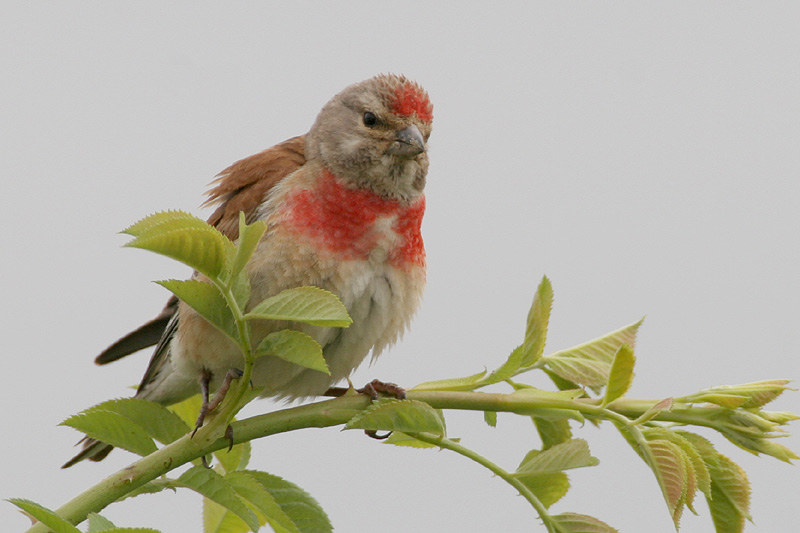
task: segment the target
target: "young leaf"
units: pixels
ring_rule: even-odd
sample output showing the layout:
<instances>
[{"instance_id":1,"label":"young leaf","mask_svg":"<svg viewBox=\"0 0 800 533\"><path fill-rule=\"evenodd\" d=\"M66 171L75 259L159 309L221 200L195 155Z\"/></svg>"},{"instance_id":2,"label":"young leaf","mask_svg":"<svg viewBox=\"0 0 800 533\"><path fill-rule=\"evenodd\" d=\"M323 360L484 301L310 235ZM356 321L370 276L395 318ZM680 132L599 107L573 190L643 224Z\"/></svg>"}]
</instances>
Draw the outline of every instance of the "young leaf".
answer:
<instances>
[{"instance_id":1,"label":"young leaf","mask_svg":"<svg viewBox=\"0 0 800 533\"><path fill-rule=\"evenodd\" d=\"M445 435L444 424L440 414L426 403L412 400L387 400L374 403L365 410L360 412L345 424L344 429L353 429L399 431L406 433L430 433L441 436Z\"/></svg>"},{"instance_id":2,"label":"young leaf","mask_svg":"<svg viewBox=\"0 0 800 533\"><path fill-rule=\"evenodd\" d=\"M88 526L87 533L98 533L106 531L112 529L117 528L111 521L104 517L96 513L89 513L87 517L88 521Z\"/></svg>"},{"instance_id":3,"label":"young leaf","mask_svg":"<svg viewBox=\"0 0 800 533\"><path fill-rule=\"evenodd\" d=\"M587 442L582 439L574 439L555 445L543 451L533 450L527 454L519 466L515 474L516 477L557 472L569 469L599 465L598 459L591 456Z\"/></svg>"},{"instance_id":4,"label":"young leaf","mask_svg":"<svg viewBox=\"0 0 800 533\"><path fill-rule=\"evenodd\" d=\"M689 474L689 484L687 488L686 501L688 507L694 512L692 505L696 487L708 497L710 494L710 474L706 465L701 455L692 442L685 437L681 432L674 431L664 428L649 428L642 431L648 440L659 439L667 440L680 447L684 454L689 459L690 467L688 470Z\"/></svg>"},{"instance_id":5,"label":"young leaf","mask_svg":"<svg viewBox=\"0 0 800 533\"><path fill-rule=\"evenodd\" d=\"M484 411L484 420L489 426L493 428L497 426L497 411Z\"/></svg>"},{"instance_id":6,"label":"young leaf","mask_svg":"<svg viewBox=\"0 0 800 533\"><path fill-rule=\"evenodd\" d=\"M314 325L337 327L347 327L353 322L343 304L333 293L317 287L308 286L284 290L278 294L263 301L254 307L249 313L245 315L245 319L261 319L282 320L302 322Z\"/></svg>"},{"instance_id":7,"label":"young leaf","mask_svg":"<svg viewBox=\"0 0 800 533\"><path fill-rule=\"evenodd\" d=\"M622 344L626 344L633 348L635 347L636 335L643 319L635 323L588 342L566 350L559 351L543 357L549 369L562 378L576 383L588 386L597 392L606 384L613 359Z\"/></svg>"},{"instance_id":8,"label":"young leaf","mask_svg":"<svg viewBox=\"0 0 800 533\"><path fill-rule=\"evenodd\" d=\"M326 514L317 501L300 487L277 476L258 471L246 470L245 472L251 476L263 486L274 498L281 508L291 519L301 533L330 533L333 528Z\"/></svg>"},{"instance_id":9,"label":"young leaf","mask_svg":"<svg viewBox=\"0 0 800 533\"><path fill-rule=\"evenodd\" d=\"M574 513L565 513L551 517L559 526L559 531L563 533L618 533L617 529L612 527L598 519L591 516Z\"/></svg>"},{"instance_id":10,"label":"young leaf","mask_svg":"<svg viewBox=\"0 0 800 533\"><path fill-rule=\"evenodd\" d=\"M73 415L60 424L66 425L78 430L93 438L142 456L148 455L158 449L146 430L123 415L110 411L95 409L90 409L79 414Z\"/></svg>"},{"instance_id":11,"label":"young leaf","mask_svg":"<svg viewBox=\"0 0 800 533\"><path fill-rule=\"evenodd\" d=\"M249 473L243 471L229 472L225 478L241 498L253 506L264 518L276 533L299 533L298 529L290 518L276 501L270 492Z\"/></svg>"},{"instance_id":12,"label":"young leaf","mask_svg":"<svg viewBox=\"0 0 800 533\"><path fill-rule=\"evenodd\" d=\"M217 230L207 224L203 227L189 227L174 229L165 224L152 229L130 241L124 246L145 249L171 258L180 261L212 279L218 280L225 266L227 258L233 251L233 244Z\"/></svg>"},{"instance_id":13,"label":"young leaf","mask_svg":"<svg viewBox=\"0 0 800 533\"><path fill-rule=\"evenodd\" d=\"M56 533L82 533L78 529L53 511L27 499L12 498L7 500L18 507L26 513L51 529Z\"/></svg>"},{"instance_id":14,"label":"young leaf","mask_svg":"<svg viewBox=\"0 0 800 533\"><path fill-rule=\"evenodd\" d=\"M224 507L207 498L203 497L203 533L247 533L251 531L250 527L239 517Z\"/></svg>"},{"instance_id":15,"label":"young leaf","mask_svg":"<svg viewBox=\"0 0 800 533\"><path fill-rule=\"evenodd\" d=\"M544 474L520 476L519 481L525 485L539 500L544 506L548 508L565 496L570 487L569 477L563 472L553 472Z\"/></svg>"},{"instance_id":16,"label":"young leaf","mask_svg":"<svg viewBox=\"0 0 800 533\"><path fill-rule=\"evenodd\" d=\"M287 329L271 333L264 338L255 351L257 356L266 355L272 355L298 365L325 373L330 375L330 371L324 358L322 348L313 337L301 332Z\"/></svg>"},{"instance_id":17,"label":"young leaf","mask_svg":"<svg viewBox=\"0 0 800 533\"><path fill-rule=\"evenodd\" d=\"M553 300L553 292L551 284L548 278L544 276L539 285L527 317L525 337L522 347L521 367L526 367L532 365L541 357L544 348Z\"/></svg>"},{"instance_id":18,"label":"young leaf","mask_svg":"<svg viewBox=\"0 0 800 533\"><path fill-rule=\"evenodd\" d=\"M155 234L172 229L192 227L193 228L199 228L208 227L207 223L191 214L180 210L170 210L152 214L140 220L120 232L131 236L137 237L149 234Z\"/></svg>"},{"instance_id":19,"label":"young leaf","mask_svg":"<svg viewBox=\"0 0 800 533\"><path fill-rule=\"evenodd\" d=\"M454 391L468 391L473 390L478 387L484 377L488 373L484 369L483 371L469 376L458 378L453 378L424 382L415 386L410 390L431 390Z\"/></svg>"},{"instance_id":20,"label":"young leaf","mask_svg":"<svg viewBox=\"0 0 800 533\"><path fill-rule=\"evenodd\" d=\"M606 388L605 396L603 404L606 405L621 397L627 392L631 385L634 375L633 370L635 362L635 357L632 348L626 344L622 344L617 351L613 359Z\"/></svg>"},{"instance_id":21,"label":"young leaf","mask_svg":"<svg viewBox=\"0 0 800 533\"><path fill-rule=\"evenodd\" d=\"M238 333L233 316L223 296L215 286L209 283L196 280L181 281L172 279L155 282L173 293L224 334L236 342L238 341Z\"/></svg>"},{"instance_id":22,"label":"young leaf","mask_svg":"<svg viewBox=\"0 0 800 533\"><path fill-rule=\"evenodd\" d=\"M688 460L680 447L665 439L655 439L647 442L648 461L656 477L669 510L677 529L688 482L688 474L686 467Z\"/></svg>"},{"instance_id":23,"label":"young leaf","mask_svg":"<svg viewBox=\"0 0 800 533\"><path fill-rule=\"evenodd\" d=\"M169 410L174 413L189 427L194 427L199 412L202 404L202 399L199 393L183 401L168 407Z\"/></svg>"},{"instance_id":24,"label":"young leaf","mask_svg":"<svg viewBox=\"0 0 800 533\"><path fill-rule=\"evenodd\" d=\"M256 517L238 496L231 485L219 474L213 470L199 466L195 466L183 473L176 481L180 485L191 489L228 509L244 521L253 531L257 531L260 524Z\"/></svg>"},{"instance_id":25,"label":"young leaf","mask_svg":"<svg viewBox=\"0 0 800 533\"><path fill-rule=\"evenodd\" d=\"M572 439L572 432L569 424L569 420L565 419L553 420L532 416L531 418L542 441L542 445L543 451L554 446Z\"/></svg>"},{"instance_id":26,"label":"young leaf","mask_svg":"<svg viewBox=\"0 0 800 533\"><path fill-rule=\"evenodd\" d=\"M250 225L246 224L244 213L240 211L239 216L239 236L236 245L236 252L231 269L231 278L235 278L243 269L252 256L267 228L265 221L259 220Z\"/></svg>"},{"instance_id":27,"label":"young leaf","mask_svg":"<svg viewBox=\"0 0 800 533\"><path fill-rule=\"evenodd\" d=\"M716 530L720 532L741 533L744 529L744 521L751 518L749 514L750 496L750 489L749 482L744 471L735 463L721 454L717 454L715 464L708 464L711 475L711 499L707 499L709 507Z\"/></svg>"}]
</instances>

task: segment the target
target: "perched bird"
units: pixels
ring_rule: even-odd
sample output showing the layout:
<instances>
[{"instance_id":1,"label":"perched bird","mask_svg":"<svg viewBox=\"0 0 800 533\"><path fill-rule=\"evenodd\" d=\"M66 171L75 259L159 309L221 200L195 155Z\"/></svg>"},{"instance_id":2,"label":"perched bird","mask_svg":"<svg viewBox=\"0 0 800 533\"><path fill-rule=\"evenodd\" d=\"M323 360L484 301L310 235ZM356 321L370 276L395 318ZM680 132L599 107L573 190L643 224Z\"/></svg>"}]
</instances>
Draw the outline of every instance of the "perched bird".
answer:
<instances>
[{"instance_id":1,"label":"perched bird","mask_svg":"<svg viewBox=\"0 0 800 533\"><path fill-rule=\"evenodd\" d=\"M294 324L290 326L312 336L321 344L331 375L301 367L269 355L256 359L251 380L264 396L292 399L323 394L331 385L349 376L371 351L374 358L401 336L419 305L426 278L425 253L420 228L425 208L424 189L428 167L427 145L432 126L432 106L423 87L400 75L384 74L347 87L322 108L309 132L239 161L222 171L213 183L206 204L218 206L208 221L234 241L238 236L239 211L244 212L247 221L264 220L268 227L247 268L251 284L251 306L287 288L311 285L336 293L348 310L354 323L346 329ZM188 306L173 297L158 317L116 342L95 360L100 365L158 343L135 397L170 405L200 392L202 385L217 391L229 370L242 367L242 357L236 345ZM86 438L83 450L63 467L84 459L101 460L112 446ZM254 346L269 333L290 325L268 321L252 322Z\"/></svg>"}]
</instances>

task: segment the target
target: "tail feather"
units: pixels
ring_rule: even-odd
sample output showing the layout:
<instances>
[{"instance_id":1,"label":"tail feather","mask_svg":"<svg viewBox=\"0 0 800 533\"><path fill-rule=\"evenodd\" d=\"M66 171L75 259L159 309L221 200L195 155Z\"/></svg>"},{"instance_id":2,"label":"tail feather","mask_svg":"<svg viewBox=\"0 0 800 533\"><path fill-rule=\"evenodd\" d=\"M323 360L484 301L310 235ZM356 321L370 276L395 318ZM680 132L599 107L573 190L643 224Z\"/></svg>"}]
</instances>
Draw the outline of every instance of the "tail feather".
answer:
<instances>
[{"instance_id":1,"label":"tail feather","mask_svg":"<svg viewBox=\"0 0 800 533\"><path fill-rule=\"evenodd\" d=\"M91 438L86 437L79 442L83 442L83 449L76 455L62 466L62 469L70 467L77 463L86 459L97 462L102 460L110 453L114 446L105 443Z\"/></svg>"},{"instance_id":2,"label":"tail feather","mask_svg":"<svg viewBox=\"0 0 800 533\"><path fill-rule=\"evenodd\" d=\"M121 338L96 357L95 364L102 365L112 362L140 350L156 344L161 338L170 320L177 310L178 302L177 298L173 296L169 300L161 312L157 317Z\"/></svg>"}]
</instances>

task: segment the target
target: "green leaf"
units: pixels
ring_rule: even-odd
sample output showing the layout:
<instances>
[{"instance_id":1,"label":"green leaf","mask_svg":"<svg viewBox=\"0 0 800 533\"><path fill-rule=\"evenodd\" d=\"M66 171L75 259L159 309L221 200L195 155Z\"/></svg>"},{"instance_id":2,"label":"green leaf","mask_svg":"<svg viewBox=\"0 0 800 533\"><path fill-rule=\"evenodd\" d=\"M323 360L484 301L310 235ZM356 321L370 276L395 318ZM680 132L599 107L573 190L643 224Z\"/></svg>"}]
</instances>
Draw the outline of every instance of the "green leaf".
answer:
<instances>
[{"instance_id":1,"label":"green leaf","mask_svg":"<svg viewBox=\"0 0 800 533\"><path fill-rule=\"evenodd\" d=\"M546 339L547 331L553 300L553 292L551 284L548 278L544 275L535 294L533 302L528 314L524 341L522 345L521 367L527 367L535 363L542 355Z\"/></svg>"},{"instance_id":2,"label":"green leaf","mask_svg":"<svg viewBox=\"0 0 800 533\"><path fill-rule=\"evenodd\" d=\"M149 234L156 234L163 231L179 228L200 228L209 227L206 222L191 214L180 210L170 210L152 214L138 221L120 232L122 233L137 237Z\"/></svg>"},{"instance_id":3,"label":"green leaf","mask_svg":"<svg viewBox=\"0 0 800 533\"><path fill-rule=\"evenodd\" d=\"M77 528L61 517L55 512L27 499L12 498L7 500L37 520L51 529L56 533L82 533Z\"/></svg>"},{"instance_id":4,"label":"green leaf","mask_svg":"<svg viewBox=\"0 0 800 533\"><path fill-rule=\"evenodd\" d=\"M238 343L238 331L231 311L228 307L224 297L214 285L206 282L195 280L172 280L161 280L156 282L173 293L224 334L234 341Z\"/></svg>"},{"instance_id":5,"label":"green leaf","mask_svg":"<svg viewBox=\"0 0 800 533\"><path fill-rule=\"evenodd\" d=\"M678 527L689 479L687 469L688 459L680 447L667 440L661 439L654 439L647 442L648 463L655 475L676 527Z\"/></svg>"},{"instance_id":6,"label":"green leaf","mask_svg":"<svg viewBox=\"0 0 800 533\"><path fill-rule=\"evenodd\" d=\"M602 404L606 405L623 396L629 389L632 383L634 375L633 370L635 362L635 357L632 348L626 344L622 344L618 349L613 359L606 388L605 398Z\"/></svg>"},{"instance_id":7,"label":"green leaf","mask_svg":"<svg viewBox=\"0 0 800 533\"><path fill-rule=\"evenodd\" d=\"M214 280L219 280L225 266L228 257L233 251L233 244L221 233L214 228L204 223L203 227L179 227L175 228L170 224L163 224L150 229L136 237L124 246L145 249L172 258L185 264Z\"/></svg>"},{"instance_id":8,"label":"green leaf","mask_svg":"<svg viewBox=\"0 0 800 533\"><path fill-rule=\"evenodd\" d=\"M238 470L244 469L249 463L251 452L251 445L248 440L234 446L230 451L226 448L213 452L215 456L226 473L229 473Z\"/></svg>"},{"instance_id":9,"label":"green leaf","mask_svg":"<svg viewBox=\"0 0 800 533\"><path fill-rule=\"evenodd\" d=\"M95 409L90 409L79 414L73 415L60 424L66 425L78 430L93 438L142 456L148 455L158 449L146 430L123 415L111 411Z\"/></svg>"},{"instance_id":10,"label":"green leaf","mask_svg":"<svg viewBox=\"0 0 800 533\"><path fill-rule=\"evenodd\" d=\"M235 278L243 269L252 256L267 228L266 222L259 220L250 225L246 224L244 213L240 211L239 216L239 236L236 245L236 253L232 265L231 278Z\"/></svg>"},{"instance_id":11,"label":"green leaf","mask_svg":"<svg viewBox=\"0 0 800 533\"><path fill-rule=\"evenodd\" d=\"M497 411L484 411L484 421L491 427L497 427Z\"/></svg>"},{"instance_id":12,"label":"green leaf","mask_svg":"<svg viewBox=\"0 0 800 533\"><path fill-rule=\"evenodd\" d=\"M105 530L105 533L160 533L160 531L150 528L132 528L125 527L121 528L116 528Z\"/></svg>"},{"instance_id":13,"label":"green leaf","mask_svg":"<svg viewBox=\"0 0 800 533\"><path fill-rule=\"evenodd\" d=\"M668 411L672 409L673 402L673 398L669 397L661 400L649 408L638 418L632 424L643 424L655 418L662 411Z\"/></svg>"},{"instance_id":14,"label":"green leaf","mask_svg":"<svg viewBox=\"0 0 800 533\"><path fill-rule=\"evenodd\" d=\"M424 442L402 432L394 431L382 442L386 444L391 444L396 446L416 448L439 448L434 444Z\"/></svg>"},{"instance_id":15,"label":"green leaf","mask_svg":"<svg viewBox=\"0 0 800 533\"><path fill-rule=\"evenodd\" d=\"M523 477L529 475L534 475L557 472L569 469L599 465L598 459L591 456L587 442L582 439L573 439L568 441L555 445L543 451L533 450L527 454L519 466L515 474L516 477Z\"/></svg>"},{"instance_id":16,"label":"green leaf","mask_svg":"<svg viewBox=\"0 0 800 533\"><path fill-rule=\"evenodd\" d=\"M295 533L299 531L291 519L283 510L269 491L251 475L247 472L239 471L227 474L225 478L241 498L255 508L276 533Z\"/></svg>"},{"instance_id":17,"label":"green leaf","mask_svg":"<svg viewBox=\"0 0 800 533\"><path fill-rule=\"evenodd\" d=\"M453 378L424 382L414 386L411 390L431 390L454 391L467 391L474 390L481 382L483 378L487 373L487 369L483 371L469 376L458 378Z\"/></svg>"},{"instance_id":18,"label":"green leaf","mask_svg":"<svg viewBox=\"0 0 800 533\"><path fill-rule=\"evenodd\" d=\"M519 481L525 485L539 500L544 506L548 508L565 496L570 487L569 477L563 472L554 472L552 473L533 475L527 475L519 478Z\"/></svg>"},{"instance_id":19,"label":"green leaf","mask_svg":"<svg viewBox=\"0 0 800 533\"><path fill-rule=\"evenodd\" d=\"M682 398L682 401L691 402L710 402L728 408L734 408L741 407L747 409L759 408L774 400L787 390L793 390L788 387L790 380L780 379L775 379L730 386L718 386L703 390L695 394Z\"/></svg>"},{"instance_id":20,"label":"green leaf","mask_svg":"<svg viewBox=\"0 0 800 533\"><path fill-rule=\"evenodd\" d=\"M163 444L168 444L182 437L190 431L190 426L174 413L162 405L155 402L134 398L122 398L105 401L82 412L83 415L96 411L106 411L115 413L123 416L146 431L148 435Z\"/></svg>"},{"instance_id":21,"label":"green leaf","mask_svg":"<svg viewBox=\"0 0 800 533\"><path fill-rule=\"evenodd\" d=\"M749 511L750 501L750 486L744 470L728 458L718 453L714 464L708 464L712 480L711 487L711 498L707 500L716 531L728 533L738 533L743 531L745 519L750 519Z\"/></svg>"},{"instance_id":22,"label":"green leaf","mask_svg":"<svg viewBox=\"0 0 800 533\"><path fill-rule=\"evenodd\" d=\"M601 337L566 350L559 351L542 358L549 369L562 378L589 387L597 392L607 383L613 359L620 347L624 344L635 347L636 335L643 319L635 323L624 327Z\"/></svg>"},{"instance_id":23,"label":"green leaf","mask_svg":"<svg viewBox=\"0 0 800 533\"><path fill-rule=\"evenodd\" d=\"M685 503L689 509L696 514L693 505L695 493L698 488L708 497L710 494L710 475L708 469L699 452L691 442L679 433L665 428L650 428L643 430L644 436L649 440L660 439L666 440L680 447L685 457L689 462L686 464L687 478L686 488L684 496Z\"/></svg>"},{"instance_id":24,"label":"green leaf","mask_svg":"<svg viewBox=\"0 0 800 533\"><path fill-rule=\"evenodd\" d=\"M439 412L423 402L412 400L382 400L374 403L356 415L345 424L344 429L353 429L399 431L406 433L430 433L441 436L445 434L444 423Z\"/></svg>"},{"instance_id":25,"label":"green leaf","mask_svg":"<svg viewBox=\"0 0 800 533\"><path fill-rule=\"evenodd\" d=\"M598 519L590 516L576 513L563 513L563 514L552 516L551 519L560 527L559 531L562 533L618 533L617 529L612 527Z\"/></svg>"},{"instance_id":26,"label":"green leaf","mask_svg":"<svg viewBox=\"0 0 800 533\"><path fill-rule=\"evenodd\" d=\"M548 419L532 416L531 418L542 441L543 449L547 449L553 446L567 441L572 438L572 432L569 424L569 420L563 419L556 420Z\"/></svg>"},{"instance_id":27,"label":"green leaf","mask_svg":"<svg viewBox=\"0 0 800 533\"><path fill-rule=\"evenodd\" d=\"M193 428L195 425L202 403L202 399L199 393L179 403L169 406L168 409L179 417L188 427Z\"/></svg>"},{"instance_id":28,"label":"green leaf","mask_svg":"<svg viewBox=\"0 0 800 533\"><path fill-rule=\"evenodd\" d=\"M334 530L326 514L317 501L300 487L279 477L264 472L248 470L246 472L266 488L283 510L291 519L301 533L327 533Z\"/></svg>"},{"instance_id":29,"label":"green leaf","mask_svg":"<svg viewBox=\"0 0 800 533\"><path fill-rule=\"evenodd\" d=\"M246 533L251 531L250 527L239 517L224 507L207 498L203 498L203 533Z\"/></svg>"},{"instance_id":30,"label":"green leaf","mask_svg":"<svg viewBox=\"0 0 800 533\"><path fill-rule=\"evenodd\" d=\"M262 340L255 352L256 356L272 355L297 365L319 371L330 375L330 371L324 358L322 348L314 338L302 332L287 329L271 333Z\"/></svg>"},{"instance_id":31,"label":"green leaf","mask_svg":"<svg viewBox=\"0 0 800 533\"><path fill-rule=\"evenodd\" d=\"M524 350L524 346L519 346L511 353L505 363L492 372L487 376L479 381L473 389L504 381L512 377L517 374L523 363Z\"/></svg>"},{"instance_id":32,"label":"green leaf","mask_svg":"<svg viewBox=\"0 0 800 533\"><path fill-rule=\"evenodd\" d=\"M88 520L88 526L87 533L98 533L106 531L112 529L117 528L111 521L104 517L94 512L88 514L87 518Z\"/></svg>"},{"instance_id":33,"label":"green leaf","mask_svg":"<svg viewBox=\"0 0 800 533\"><path fill-rule=\"evenodd\" d=\"M245 315L245 319L261 319L282 320L302 322L314 325L337 327L348 327L352 322L345 307L336 295L321 288L308 286L289 289L283 291L278 294L263 301L254 307L249 313Z\"/></svg>"},{"instance_id":34,"label":"green leaf","mask_svg":"<svg viewBox=\"0 0 800 533\"><path fill-rule=\"evenodd\" d=\"M180 485L191 489L224 507L242 519L253 531L257 531L260 524L257 518L237 495L232 486L219 474L211 469L200 466L195 466L183 473L176 481Z\"/></svg>"}]
</instances>

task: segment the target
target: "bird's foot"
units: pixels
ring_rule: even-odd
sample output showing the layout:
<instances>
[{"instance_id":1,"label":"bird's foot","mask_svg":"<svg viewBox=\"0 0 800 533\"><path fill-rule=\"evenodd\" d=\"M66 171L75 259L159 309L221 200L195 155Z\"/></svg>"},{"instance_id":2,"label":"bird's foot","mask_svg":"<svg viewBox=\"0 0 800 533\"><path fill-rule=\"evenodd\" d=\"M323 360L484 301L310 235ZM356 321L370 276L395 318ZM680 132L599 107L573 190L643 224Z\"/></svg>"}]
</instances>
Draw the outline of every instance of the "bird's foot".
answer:
<instances>
[{"instance_id":1,"label":"bird's foot","mask_svg":"<svg viewBox=\"0 0 800 533\"><path fill-rule=\"evenodd\" d=\"M204 370L199 378L202 396L202 402L199 414L192 435L193 436L203 424L207 415L219 406L224 399L230 387L233 380L237 379L243 375L242 371L238 369L230 369L227 373L221 385L214 395L213 400L209 400L209 386L212 376L210 371ZM232 448L233 443L232 430L229 436L230 427L227 428L226 433Z\"/></svg>"},{"instance_id":2,"label":"bird's foot","mask_svg":"<svg viewBox=\"0 0 800 533\"><path fill-rule=\"evenodd\" d=\"M394 383L388 382L383 382L377 379L375 379L362 388L357 390L357 392L370 396L373 401L378 399L380 394L391 396L399 400L402 400L406 399L406 390L402 387Z\"/></svg>"}]
</instances>

